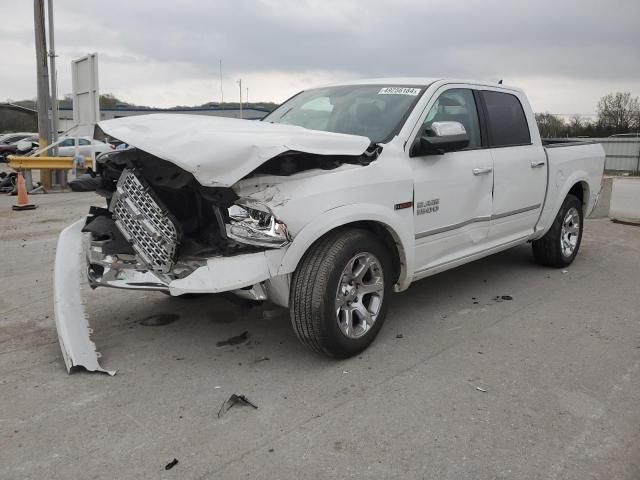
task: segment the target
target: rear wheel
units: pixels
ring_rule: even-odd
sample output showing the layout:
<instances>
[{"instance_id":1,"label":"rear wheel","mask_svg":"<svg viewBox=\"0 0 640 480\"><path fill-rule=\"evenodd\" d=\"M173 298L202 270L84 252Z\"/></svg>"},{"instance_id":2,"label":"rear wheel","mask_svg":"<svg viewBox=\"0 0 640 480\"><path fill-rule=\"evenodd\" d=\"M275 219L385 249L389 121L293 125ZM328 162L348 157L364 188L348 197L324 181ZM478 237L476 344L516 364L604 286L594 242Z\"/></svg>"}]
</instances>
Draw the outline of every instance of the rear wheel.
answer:
<instances>
[{"instance_id":1,"label":"rear wheel","mask_svg":"<svg viewBox=\"0 0 640 480\"><path fill-rule=\"evenodd\" d=\"M577 255L581 242L583 227L583 218L582 203L576 196L569 194L565 199L549 231L540 239L532 242L533 253L536 261L543 265L555 267L565 267L571 264Z\"/></svg>"},{"instance_id":2,"label":"rear wheel","mask_svg":"<svg viewBox=\"0 0 640 480\"><path fill-rule=\"evenodd\" d=\"M354 229L334 232L317 242L304 257L294 275L291 288L290 303L291 318L295 333L302 343L312 350L332 357L345 358L353 356L364 350L375 338L383 324L386 315L388 299L391 293L392 265L389 254L380 241L367 231Z\"/></svg>"}]
</instances>

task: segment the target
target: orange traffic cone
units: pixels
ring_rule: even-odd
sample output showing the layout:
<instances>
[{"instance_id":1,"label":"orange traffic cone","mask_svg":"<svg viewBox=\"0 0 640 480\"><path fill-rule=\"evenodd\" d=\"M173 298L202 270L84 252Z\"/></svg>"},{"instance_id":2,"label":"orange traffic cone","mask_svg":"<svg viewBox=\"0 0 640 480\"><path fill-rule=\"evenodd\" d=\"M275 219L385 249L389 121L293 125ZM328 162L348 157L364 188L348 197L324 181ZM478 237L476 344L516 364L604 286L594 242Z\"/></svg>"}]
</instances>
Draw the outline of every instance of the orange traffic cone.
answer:
<instances>
[{"instance_id":1,"label":"orange traffic cone","mask_svg":"<svg viewBox=\"0 0 640 480\"><path fill-rule=\"evenodd\" d=\"M14 210L31 210L37 208L37 205L29 203L29 199L27 194L25 181L22 173L18 172L17 176L18 198L17 203L11 207Z\"/></svg>"}]
</instances>

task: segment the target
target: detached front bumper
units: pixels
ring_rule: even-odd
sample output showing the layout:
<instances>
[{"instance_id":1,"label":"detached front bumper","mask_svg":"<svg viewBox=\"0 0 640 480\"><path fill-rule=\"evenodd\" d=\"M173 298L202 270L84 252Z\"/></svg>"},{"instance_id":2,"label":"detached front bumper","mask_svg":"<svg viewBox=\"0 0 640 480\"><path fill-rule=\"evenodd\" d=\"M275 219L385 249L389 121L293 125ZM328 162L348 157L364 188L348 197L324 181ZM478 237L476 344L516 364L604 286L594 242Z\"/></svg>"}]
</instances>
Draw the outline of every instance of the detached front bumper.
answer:
<instances>
[{"instance_id":1,"label":"detached front bumper","mask_svg":"<svg viewBox=\"0 0 640 480\"><path fill-rule=\"evenodd\" d=\"M103 286L123 289L164 291L174 296L190 293L206 293L231 292L243 297L258 300L266 300L267 296L264 282L271 279L271 272L275 271L283 254L274 251L245 254L229 257L216 257L204 260L182 278L173 278L147 270L134 258L103 254L101 242L92 240L92 234L81 232L86 222L82 219L66 228L60 234L57 246L54 275L54 309L56 326L63 356L68 372L79 365L89 371L98 371L114 375L115 371L105 370L99 363L100 355L90 337L92 330L89 325L82 294L83 285L95 288Z\"/></svg>"},{"instance_id":2,"label":"detached front bumper","mask_svg":"<svg viewBox=\"0 0 640 480\"><path fill-rule=\"evenodd\" d=\"M73 367L81 366L90 371L97 371L115 375L115 371L104 370L99 363L100 354L96 351L95 346L90 337L92 331L89 325L82 297L84 254L82 246L83 238L82 229L85 223L84 218L64 229L59 236L56 253L54 272L54 307L55 321L60 345L67 370L70 374Z\"/></svg>"}]
</instances>

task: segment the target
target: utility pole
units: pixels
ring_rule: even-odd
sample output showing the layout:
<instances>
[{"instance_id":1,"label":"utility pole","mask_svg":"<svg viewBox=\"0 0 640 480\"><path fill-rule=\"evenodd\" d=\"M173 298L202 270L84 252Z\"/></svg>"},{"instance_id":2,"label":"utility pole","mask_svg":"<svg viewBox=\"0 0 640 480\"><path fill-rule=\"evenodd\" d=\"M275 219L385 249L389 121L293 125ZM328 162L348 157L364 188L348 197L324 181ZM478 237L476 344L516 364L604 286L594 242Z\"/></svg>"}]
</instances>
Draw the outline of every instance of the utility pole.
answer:
<instances>
[{"instance_id":1,"label":"utility pole","mask_svg":"<svg viewBox=\"0 0 640 480\"><path fill-rule=\"evenodd\" d=\"M37 99L38 121L38 129L40 140L39 147L43 148L49 145L50 141L50 133L48 116L49 82L47 67L46 40L44 16L44 0L34 0L34 20L35 40L37 67Z\"/></svg>"},{"instance_id":2,"label":"utility pole","mask_svg":"<svg viewBox=\"0 0 640 480\"><path fill-rule=\"evenodd\" d=\"M239 114L241 120L243 117L242 97L242 79L239 79L237 83L239 84L239 91L240 95L239 104Z\"/></svg>"},{"instance_id":3,"label":"utility pole","mask_svg":"<svg viewBox=\"0 0 640 480\"><path fill-rule=\"evenodd\" d=\"M222 61L220 58L219 65L220 84L221 96L221 106L224 102L223 84L222 75Z\"/></svg>"},{"instance_id":4,"label":"utility pole","mask_svg":"<svg viewBox=\"0 0 640 480\"><path fill-rule=\"evenodd\" d=\"M49 50L49 56L51 100L51 121L52 139L54 143L58 141L58 110L57 87L56 56L55 52L54 29L53 0L48 0L48 16ZM52 155L56 156L57 147L53 147Z\"/></svg>"},{"instance_id":5,"label":"utility pole","mask_svg":"<svg viewBox=\"0 0 640 480\"><path fill-rule=\"evenodd\" d=\"M35 42L37 66L37 102L38 120L39 146L41 149L47 147L50 143L50 125L48 116L49 106L49 83L47 67L46 38L44 12L44 0L34 0L34 20ZM51 175L41 175L41 182L45 188L51 188Z\"/></svg>"}]
</instances>

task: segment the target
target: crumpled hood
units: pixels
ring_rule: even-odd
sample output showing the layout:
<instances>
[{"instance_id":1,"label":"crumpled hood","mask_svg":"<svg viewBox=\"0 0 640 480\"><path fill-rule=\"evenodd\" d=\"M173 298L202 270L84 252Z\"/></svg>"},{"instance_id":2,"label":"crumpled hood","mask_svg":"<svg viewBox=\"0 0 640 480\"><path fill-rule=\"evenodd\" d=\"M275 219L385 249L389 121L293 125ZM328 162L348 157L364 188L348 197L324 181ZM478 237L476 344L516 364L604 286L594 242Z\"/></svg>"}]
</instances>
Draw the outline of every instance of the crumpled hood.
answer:
<instances>
[{"instance_id":1,"label":"crumpled hood","mask_svg":"<svg viewBox=\"0 0 640 480\"><path fill-rule=\"evenodd\" d=\"M317 131L295 126L255 121L187 114L150 114L103 121L98 124L105 134L176 165L192 174L203 186L231 186L270 159L286 151L298 151L312 154L357 156L363 154L370 144L368 137Z\"/></svg>"}]
</instances>

